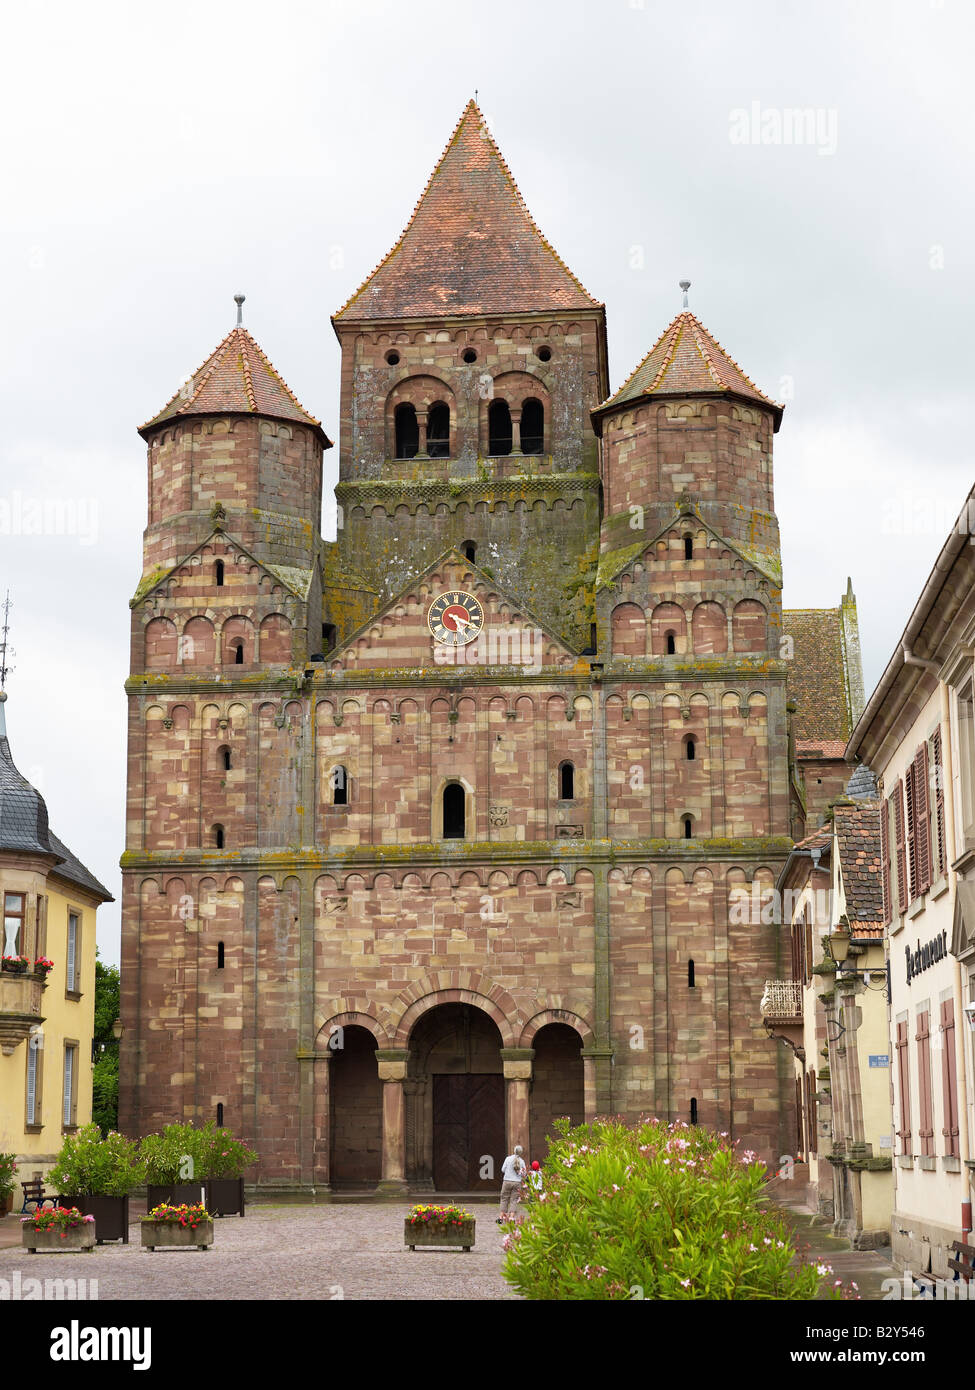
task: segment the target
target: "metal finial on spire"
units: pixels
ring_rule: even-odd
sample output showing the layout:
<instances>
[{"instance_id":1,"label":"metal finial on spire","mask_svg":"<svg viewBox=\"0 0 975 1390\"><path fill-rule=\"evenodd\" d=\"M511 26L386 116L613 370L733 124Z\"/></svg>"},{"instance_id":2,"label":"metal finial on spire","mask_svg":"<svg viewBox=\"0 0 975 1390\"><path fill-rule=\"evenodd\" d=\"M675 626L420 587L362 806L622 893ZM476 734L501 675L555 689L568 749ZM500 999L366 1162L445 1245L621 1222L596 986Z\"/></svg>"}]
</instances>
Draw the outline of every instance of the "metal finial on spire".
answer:
<instances>
[{"instance_id":1,"label":"metal finial on spire","mask_svg":"<svg viewBox=\"0 0 975 1390\"><path fill-rule=\"evenodd\" d=\"M14 668L8 664L9 658L15 655L14 649L9 646L8 638L9 628L9 613L11 605L8 591L2 606L3 618L3 623L0 629L0 691L5 687L7 678Z\"/></svg>"},{"instance_id":2,"label":"metal finial on spire","mask_svg":"<svg viewBox=\"0 0 975 1390\"><path fill-rule=\"evenodd\" d=\"M242 326L242 307L246 297L244 294L239 293L234 296L234 300L237 306L237 325L238 327Z\"/></svg>"},{"instance_id":3,"label":"metal finial on spire","mask_svg":"<svg viewBox=\"0 0 975 1390\"><path fill-rule=\"evenodd\" d=\"M680 280L679 286L683 293L682 302L682 307L686 310L688 307L688 296L687 292L690 287L691 282L688 280Z\"/></svg>"}]
</instances>

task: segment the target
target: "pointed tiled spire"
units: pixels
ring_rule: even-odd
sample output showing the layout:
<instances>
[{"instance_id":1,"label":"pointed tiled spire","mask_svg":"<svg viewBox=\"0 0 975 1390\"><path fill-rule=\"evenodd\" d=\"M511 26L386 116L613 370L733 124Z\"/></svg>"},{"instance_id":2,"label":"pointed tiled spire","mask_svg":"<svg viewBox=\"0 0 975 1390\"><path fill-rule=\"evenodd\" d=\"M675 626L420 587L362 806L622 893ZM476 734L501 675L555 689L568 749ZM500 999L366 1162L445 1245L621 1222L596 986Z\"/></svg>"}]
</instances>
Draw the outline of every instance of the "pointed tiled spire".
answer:
<instances>
[{"instance_id":1,"label":"pointed tiled spire","mask_svg":"<svg viewBox=\"0 0 975 1390\"><path fill-rule=\"evenodd\" d=\"M333 322L601 308L574 276L537 227L474 99L469 101L416 206L408 225L390 252L335 316Z\"/></svg>"},{"instance_id":2,"label":"pointed tiled spire","mask_svg":"<svg viewBox=\"0 0 975 1390\"><path fill-rule=\"evenodd\" d=\"M50 839L46 804L42 796L19 772L13 762L5 726L4 705L7 699L6 693L0 689L0 850L56 855Z\"/></svg>"},{"instance_id":3,"label":"pointed tiled spire","mask_svg":"<svg viewBox=\"0 0 975 1390\"><path fill-rule=\"evenodd\" d=\"M227 335L205 362L177 392L160 412L140 428L141 435L172 418L200 415L225 414L253 414L299 422L321 431L321 423L305 410L248 331L238 324Z\"/></svg>"},{"instance_id":4,"label":"pointed tiled spire","mask_svg":"<svg viewBox=\"0 0 975 1390\"><path fill-rule=\"evenodd\" d=\"M628 401L651 395L683 396L704 393L727 392L754 401L774 411L776 429L784 409L763 394L687 308L678 314L623 385L598 408L599 412Z\"/></svg>"}]
</instances>

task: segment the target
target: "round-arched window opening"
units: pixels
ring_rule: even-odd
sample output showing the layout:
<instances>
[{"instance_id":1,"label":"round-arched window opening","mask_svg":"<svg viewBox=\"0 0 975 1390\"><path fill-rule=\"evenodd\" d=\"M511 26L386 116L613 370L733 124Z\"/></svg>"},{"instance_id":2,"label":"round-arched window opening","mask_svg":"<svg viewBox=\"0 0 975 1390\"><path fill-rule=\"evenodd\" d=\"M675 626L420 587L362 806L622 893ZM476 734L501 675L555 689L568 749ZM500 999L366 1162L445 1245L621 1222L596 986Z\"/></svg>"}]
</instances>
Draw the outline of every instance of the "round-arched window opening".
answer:
<instances>
[{"instance_id":1,"label":"round-arched window opening","mask_svg":"<svg viewBox=\"0 0 975 1390\"><path fill-rule=\"evenodd\" d=\"M477 352L471 348L466 348L462 354L462 359L465 364L474 364L477 360Z\"/></svg>"},{"instance_id":2,"label":"round-arched window opening","mask_svg":"<svg viewBox=\"0 0 975 1390\"><path fill-rule=\"evenodd\" d=\"M464 541L462 548L463 553L467 560L473 563L476 558L476 543L472 541Z\"/></svg>"},{"instance_id":3,"label":"round-arched window opening","mask_svg":"<svg viewBox=\"0 0 975 1390\"><path fill-rule=\"evenodd\" d=\"M696 759L696 745L695 740L691 735L685 740L686 760L693 761Z\"/></svg>"},{"instance_id":4,"label":"round-arched window opening","mask_svg":"<svg viewBox=\"0 0 975 1390\"><path fill-rule=\"evenodd\" d=\"M546 346L540 346L537 351L537 356L540 361L547 362L551 360L552 354L550 347Z\"/></svg>"},{"instance_id":5,"label":"round-arched window opening","mask_svg":"<svg viewBox=\"0 0 975 1390\"><path fill-rule=\"evenodd\" d=\"M676 644L675 633L669 630L666 634L666 654L671 655L676 653Z\"/></svg>"},{"instance_id":6,"label":"round-arched window opening","mask_svg":"<svg viewBox=\"0 0 975 1390\"><path fill-rule=\"evenodd\" d=\"M391 366L399 365L400 359L400 353L394 350L391 350L386 353L385 358L386 362Z\"/></svg>"},{"instance_id":7,"label":"round-arched window opening","mask_svg":"<svg viewBox=\"0 0 975 1390\"><path fill-rule=\"evenodd\" d=\"M687 839L692 838L693 830L692 818L688 816L683 817L683 837Z\"/></svg>"},{"instance_id":8,"label":"round-arched window opening","mask_svg":"<svg viewBox=\"0 0 975 1390\"><path fill-rule=\"evenodd\" d=\"M443 839L462 839L466 838L465 789L460 783L449 783L442 792Z\"/></svg>"},{"instance_id":9,"label":"round-arched window opening","mask_svg":"<svg viewBox=\"0 0 975 1390\"><path fill-rule=\"evenodd\" d=\"M244 644L240 639L231 644L231 651L234 653L233 664L244 664Z\"/></svg>"},{"instance_id":10,"label":"round-arched window opening","mask_svg":"<svg viewBox=\"0 0 975 1390\"><path fill-rule=\"evenodd\" d=\"M224 828L221 824L216 824L212 827L213 847L222 850L225 846L225 835Z\"/></svg>"}]
</instances>

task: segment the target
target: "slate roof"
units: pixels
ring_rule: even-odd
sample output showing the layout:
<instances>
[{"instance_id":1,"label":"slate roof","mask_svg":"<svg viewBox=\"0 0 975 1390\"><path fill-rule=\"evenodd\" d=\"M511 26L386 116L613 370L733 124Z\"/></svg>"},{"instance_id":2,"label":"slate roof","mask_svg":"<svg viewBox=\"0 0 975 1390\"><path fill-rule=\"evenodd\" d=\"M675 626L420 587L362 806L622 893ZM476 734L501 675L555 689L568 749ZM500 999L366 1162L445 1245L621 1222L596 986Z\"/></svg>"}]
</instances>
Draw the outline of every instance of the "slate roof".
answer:
<instances>
[{"instance_id":1,"label":"slate roof","mask_svg":"<svg viewBox=\"0 0 975 1390\"><path fill-rule=\"evenodd\" d=\"M726 392L752 400L774 411L776 429L784 409L762 393L689 310L683 310L674 319L620 388L597 408L599 412L641 397Z\"/></svg>"},{"instance_id":2,"label":"slate roof","mask_svg":"<svg viewBox=\"0 0 975 1390\"><path fill-rule=\"evenodd\" d=\"M855 769L846 787L846 796L856 800L872 800L877 797L878 791L876 777L870 768L865 764L860 763Z\"/></svg>"},{"instance_id":3,"label":"slate roof","mask_svg":"<svg viewBox=\"0 0 975 1390\"><path fill-rule=\"evenodd\" d=\"M794 651L788 667L787 694L798 706L793 725L797 744L808 757L811 741L841 741L844 749L852 731L852 708L846 669L846 655L840 608L829 609L787 610L783 612L783 635L793 638ZM843 749L834 756L843 757Z\"/></svg>"},{"instance_id":4,"label":"slate roof","mask_svg":"<svg viewBox=\"0 0 975 1390\"><path fill-rule=\"evenodd\" d=\"M602 308L575 277L537 227L475 101L469 101L398 242L333 318L333 323L373 320Z\"/></svg>"},{"instance_id":5,"label":"slate roof","mask_svg":"<svg viewBox=\"0 0 975 1390\"><path fill-rule=\"evenodd\" d=\"M884 917L881 869L880 804L877 800L850 805L837 804L834 808L834 823L848 915L852 932L856 927L882 930Z\"/></svg>"},{"instance_id":6,"label":"slate roof","mask_svg":"<svg viewBox=\"0 0 975 1390\"><path fill-rule=\"evenodd\" d=\"M59 861L52 866L50 872L82 887L107 902L114 901L108 891L49 829L47 808L43 797L19 772L13 762L5 726L3 704L0 700L0 850L27 853L44 853Z\"/></svg>"},{"instance_id":7,"label":"slate roof","mask_svg":"<svg viewBox=\"0 0 975 1390\"><path fill-rule=\"evenodd\" d=\"M305 410L249 332L241 326L235 326L192 376L174 395L158 414L141 426L139 432L143 435L168 420L188 416L229 413L258 415L298 422L313 427L325 437L320 422Z\"/></svg>"}]
</instances>

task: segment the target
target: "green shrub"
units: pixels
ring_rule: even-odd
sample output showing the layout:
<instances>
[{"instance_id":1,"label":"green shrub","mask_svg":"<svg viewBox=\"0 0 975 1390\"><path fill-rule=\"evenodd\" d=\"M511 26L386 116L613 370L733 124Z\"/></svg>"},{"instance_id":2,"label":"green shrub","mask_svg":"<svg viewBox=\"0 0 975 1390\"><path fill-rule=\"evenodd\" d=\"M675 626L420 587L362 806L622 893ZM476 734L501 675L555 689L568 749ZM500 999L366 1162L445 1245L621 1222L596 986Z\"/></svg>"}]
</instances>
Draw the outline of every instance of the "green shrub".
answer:
<instances>
[{"instance_id":1,"label":"green shrub","mask_svg":"<svg viewBox=\"0 0 975 1390\"><path fill-rule=\"evenodd\" d=\"M739 1160L726 1137L679 1121L668 1126L655 1120L630 1127L619 1121L601 1120L570 1130L566 1121L558 1122L544 1172L544 1191L529 1194L524 1222L505 1233L505 1279L528 1299L574 1300L679 1299L743 1300L816 1298L829 1266L795 1264L795 1250L783 1219L757 1205L766 1181L765 1166L748 1152Z\"/></svg>"},{"instance_id":2,"label":"green shrub","mask_svg":"<svg viewBox=\"0 0 975 1390\"><path fill-rule=\"evenodd\" d=\"M93 1123L66 1137L55 1166L47 1173L46 1184L58 1192L73 1196L124 1196L144 1182L144 1167L140 1160L137 1143L112 1130L103 1140L98 1125Z\"/></svg>"},{"instance_id":3,"label":"green shrub","mask_svg":"<svg viewBox=\"0 0 975 1390\"><path fill-rule=\"evenodd\" d=\"M239 1177L247 1166L257 1160L258 1155L233 1136L228 1129L217 1129L212 1121L200 1127L189 1124L170 1124L160 1133L144 1136L140 1150L149 1183L162 1185L221 1177ZM191 1165L185 1162L187 1157L192 1160Z\"/></svg>"},{"instance_id":4,"label":"green shrub","mask_svg":"<svg viewBox=\"0 0 975 1390\"><path fill-rule=\"evenodd\" d=\"M13 1193L16 1183L16 1176L17 1170L16 1157L15 1153L0 1153L0 1203L4 1203Z\"/></svg>"}]
</instances>

